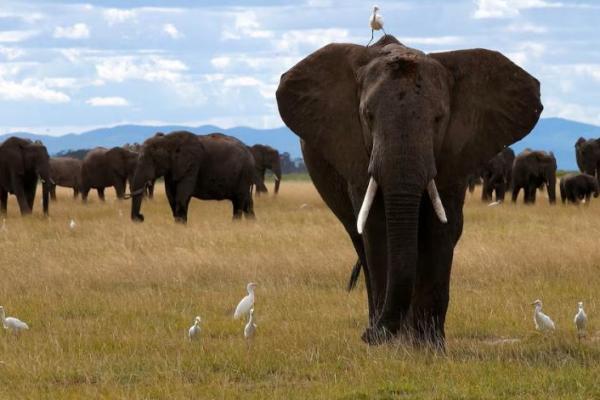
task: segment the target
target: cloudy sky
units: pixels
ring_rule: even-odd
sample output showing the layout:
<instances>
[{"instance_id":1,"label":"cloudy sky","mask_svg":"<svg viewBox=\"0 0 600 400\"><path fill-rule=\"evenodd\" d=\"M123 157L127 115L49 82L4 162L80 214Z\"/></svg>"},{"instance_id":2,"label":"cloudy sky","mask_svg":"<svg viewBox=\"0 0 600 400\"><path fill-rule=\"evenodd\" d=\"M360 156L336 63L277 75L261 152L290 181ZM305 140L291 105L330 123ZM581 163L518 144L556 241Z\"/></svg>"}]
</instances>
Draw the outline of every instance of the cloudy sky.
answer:
<instances>
[{"instance_id":1,"label":"cloudy sky","mask_svg":"<svg viewBox=\"0 0 600 400\"><path fill-rule=\"evenodd\" d=\"M367 24L372 2L348 0L241 1L227 0L110 0L83 2L76 1L0 0L0 133L23 129L39 133L58 134L123 123L153 123L215 124L225 127L241 125L263 128L283 125L276 110L274 95L280 74L307 54L332 41L366 44L371 34ZM541 80L545 117L558 116L600 125L600 0L415 0L411 1L379 1L388 31L408 45L428 52L464 48L482 47L500 50Z\"/></svg>"}]
</instances>

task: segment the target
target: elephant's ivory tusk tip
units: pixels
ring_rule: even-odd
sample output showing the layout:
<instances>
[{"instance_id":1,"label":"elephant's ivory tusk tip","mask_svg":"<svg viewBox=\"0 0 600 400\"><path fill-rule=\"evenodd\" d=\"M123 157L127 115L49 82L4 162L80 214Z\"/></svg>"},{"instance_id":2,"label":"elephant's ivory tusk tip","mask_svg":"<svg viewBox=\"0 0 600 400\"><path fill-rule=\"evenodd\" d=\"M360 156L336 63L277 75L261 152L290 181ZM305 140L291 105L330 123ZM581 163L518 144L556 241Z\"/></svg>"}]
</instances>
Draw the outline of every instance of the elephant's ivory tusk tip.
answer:
<instances>
[{"instance_id":1,"label":"elephant's ivory tusk tip","mask_svg":"<svg viewBox=\"0 0 600 400\"><path fill-rule=\"evenodd\" d=\"M427 187L428 194L432 202L432 205L437 216L440 222L444 224L448 222L445 210L438 192L433 178L429 183Z\"/></svg>"}]
</instances>

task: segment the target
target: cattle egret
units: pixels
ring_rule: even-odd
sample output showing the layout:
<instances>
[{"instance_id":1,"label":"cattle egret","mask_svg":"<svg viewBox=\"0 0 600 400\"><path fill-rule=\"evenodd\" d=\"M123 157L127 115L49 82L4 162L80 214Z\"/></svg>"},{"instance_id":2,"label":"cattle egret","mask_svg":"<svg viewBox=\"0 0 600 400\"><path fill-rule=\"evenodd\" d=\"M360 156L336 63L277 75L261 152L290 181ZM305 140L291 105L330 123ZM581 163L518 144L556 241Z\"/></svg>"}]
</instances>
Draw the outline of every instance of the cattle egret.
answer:
<instances>
[{"instance_id":1,"label":"cattle egret","mask_svg":"<svg viewBox=\"0 0 600 400\"><path fill-rule=\"evenodd\" d=\"M495 201L488 204L488 207L493 207L498 206L502 204L502 200L497 200L499 201Z\"/></svg>"},{"instance_id":2,"label":"cattle egret","mask_svg":"<svg viewBox=\"0 0 600 400\"><path fill-rule=\"evenodd\" d=\"M27 330L29 329L28 325L24 322L16 318L12 317L5 317L5 312L3 306L0 306L0 318L2 322L4 329L8 330L16 334L23 330Z\"/></svg>"},{"instance_id":3,"label":"cattle egret","mask_svg":"<svg viewBox=\"0 0 600 400\"><path fill-rule=\"evenodd\" d=\"M533 301L532 305L535 305L534 320L536 330L543 332L554 331L555 329L555 325L551 318L547 315L542 312L542 303L540 299Z\"/></svg>"},{"instance_id":4,"label":"cattle egret","mask_svg":"<svg viewBox=\"0 0 600 400\"><path fill-rule=\"evenodd\" d=\"M244 335L245 339L252 339L255 334L257 326L254 322L254 316L253 318L254 309L249 310L249 319L244 329Z\"/></svg>"},{"instance_id":5,"label":"cattle egret","mask_svg":"<svg viewBox=\"0 0 600 400\"><path fill-rule=\"evenodd\" d=\"M385 35L387 35L384 29L383 28L384 24L384 20L381 14L378 14L379 8L376 4L373 8L373 12L370 18L369 23L370 26L372 31L372 35L370 40L367 46L373 41L374 35L374 31L378 31L381 30L383 31Z\"/></svg>"},{"instance_id":6,"label":"cattle egret","mask_svg":"<svg viewBox=\"0 0 600 400\"><path fill-rule=\"evenodd\" d=\"M587 323L587 316L583 308L583 302L578 302L578 311L574 318L574 322L576 326L578 334L578 338L580 339L585 336L585 331Z\"/></svg>"},{"instance_id":7,"label":"cattle egret","mask_svg":"<svg viewBox=\"0 0 600 400\"><path fill-rule=\"evenodd\" d=\"M76 224L74 220L72 218L69 223L69 228L72 230L74 230L76 226Z\"/></svg>"},{"instance_id":8,"label":"cattle egret","mask_svg":"<svg viewBox=\"0 0 600 400\"><path fill-rule=\"evenodd\" d=\"M193 326L189 328L188 335L188 336L190 340L195 340L199 338L201 330L200 325L201 321L201 317L196 315Z\"/></svg>"},{"instance_id":9,"label":"cattle egret","mask_svg":"<svg viewBox=\"0 0 600 400\"><path fill-rule=\"evenodd\" d=\"M248 295L243 298L238 304L234 313L234 319L237 319L244 315L248 314L254 305L254 290L258 284L254 283L247 283L247 289Z\"/></svg>"}]
</instances>

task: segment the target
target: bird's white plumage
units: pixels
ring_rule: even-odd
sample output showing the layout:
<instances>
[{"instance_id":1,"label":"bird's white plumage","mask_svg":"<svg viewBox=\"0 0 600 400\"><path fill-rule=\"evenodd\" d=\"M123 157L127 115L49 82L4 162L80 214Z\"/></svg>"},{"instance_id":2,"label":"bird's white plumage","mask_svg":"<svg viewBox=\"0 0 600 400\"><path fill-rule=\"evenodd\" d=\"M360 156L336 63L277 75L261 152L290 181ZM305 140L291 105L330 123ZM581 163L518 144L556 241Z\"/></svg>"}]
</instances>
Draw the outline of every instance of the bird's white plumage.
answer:
<instances>
[{"instance_id":1,"label":"bird's white plumage","mask_svg":"<svg viewBox=\"0 0 600 400\"><path fill-rule=\"evenodd\" d=\"M383 29L384 24L384 20L382 15L378 13L379 9L378 5L373 7L373 12L369 20L369 26L370 26L372 30L377 31Z\"/></svg>"},{"instance_id":2,"label":"bird's white plumage","mask_svg":"<svg viewBox=\"0 0 600 400\"><path fill-rule=\"evenodd\" d=\"M579 302L578 305L578 311L574 318L574 323L575 323L579 338L580 337L585 336L585 332L587 323L587 316L584 310L583 306L583 302Z\"/></svg>"},{"instance_id":3,"label":"bird's white plumage","mask_svg":"<svg viewBox=\"0 0 600 400\"><path fill-rule=\"evenodd\" d=\"M234 313L234 319L237 319L248 314L254 305L255 298L254 294L254 290L257 284L253 283L248 283L247 288L248 295L245 296L238 304Z\"/></svg>"},{"instance_id":4,"label":"bird's white plumage","mask_svg":"<svg viewBox=\"0 0 600 400\"><path fill-rule=\"evenodd\" d=\"M200 316L196 316L198 317L195 317L194 324L190 327L188 332L188 336L190 340L195 340L199 338L201 330L200 326L201 320Z\"/></svg>"},{"instance_id":5,"label":"bird's white plumage","mask_svg":"<svg viewBox=\"0 0 600 400\"><path fill-rule=\"evenodd\" d=\"M537 300L532 303L532 305L535 305L534 320L535 325L536 329L542 332L555 331L555 325L551 318L547 315L542 312L542 304L541 300Z\"/></svg>"},{"instance_id":6,"label":"bird's white plumage","mask_svg":"<svg viewBox=\"0 0 600 400\"><path fill-rule=\"evenodd\" d=\"M74 228L75 230L76 224L74 220L75 219L71 219L69 223L69 227L72 231Z\"/></svg>"},{"instance_id":7,"label":"bird's white plumage","mask_svg":"<svg viewBox=\"0 0 600 400\"><path fill-rule=\"evenodd\" d=\"M254 321L254 309L249 310L249 319L244 329L244 336L246 339L250 339L254 337L256 330L257 326Z\"/></svg>"},{"instance_id":8,"label":"bird's white plumage","mask_svg":"<svg viewBox=\"0 0 600 400\"><path fill-rule=\"evenodd\" d=\"M24 322L14 317L6 317L5 312L3 306L0 306L0 318L2 322L4 329L8 330L14 333L17 333L24 330L28 330L29 326Z\"/></svg>"}]
</instances>

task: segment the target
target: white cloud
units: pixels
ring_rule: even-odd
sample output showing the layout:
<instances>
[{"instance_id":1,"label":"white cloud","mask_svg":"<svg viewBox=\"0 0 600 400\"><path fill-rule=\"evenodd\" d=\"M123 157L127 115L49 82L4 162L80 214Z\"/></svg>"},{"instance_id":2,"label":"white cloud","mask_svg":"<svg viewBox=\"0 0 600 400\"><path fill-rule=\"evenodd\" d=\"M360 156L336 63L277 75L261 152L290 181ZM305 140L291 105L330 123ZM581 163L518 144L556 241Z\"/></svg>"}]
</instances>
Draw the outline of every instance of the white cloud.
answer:
<instances>
[{"instance_id":1,"label":"white cloud","mask_svg":"<svg viewBox=\"0 0 600 400\"><path fill-rule=\"evenodd\" d=\"M182 80L182 72L189 69L181 60L164 58L156 55L146 56L147 57L125 56L118 56L99 59L96 65L96 71L99 78L106 81L121 82L128 80L141 80L153 82L176 82Z\"/></svg>"},{"instance_id":2,"label":"white cloud","mask_svg":"<svg viewBox=\"0 0 600 400\"><path fill-rule=\"evenodd\" d=\"M565 101L560 98L551 97L544 100L544 117L558 117L592 124L596 125L600 125L600 107L580 104Z\"/></svg>"},{"instance_id":3,"label":"white cloud","mask_svg":"<svg viewBox=\"0 0 600 400\"><path fill-rule=\"evenodd\" d=\"M7 80L0 74L0 99L12 101L19 101L36 100L51 103L65 103L70 101L70 97L66 94L55 90L49 89L43 82L32 79L26 79L20 82Z\"/></svg>"},{"instance_id":4,"label":"white cloud","mask_svg":"<svg viewBox=\"0 0 600 400\"><path fill-rule=\"evenodd\" d=\"M21 42L39 34L39 31L29 30L22 30L18 31L0 31L0 43L10 43Z\"/></svg>"},{"instance_id":5,"label":"white cloud","mask_svg":"<svg viewBox=\"0 0 600 400\"><path fill-rule=\"evenodd\" d=\"M561 8L567 6L563 3L543 0L474 0L477 8L473 15L475 19L494 18L507 18L519 16L521 9L540 8Z\"/></svg>"},{"instance_id":6,"label":"white cloud","mask_svg":"<svg viewBox=\"0 0 600 400\"><path fill-rule=\"evenodd\" d=\"M240 77L227 78L224 82L224 87L245 87L260 86L262 82L253 77L249 76L238 76Z\"/></svg>"},{"instance_id":7,"label":"white cloud","mask_svg":"<svg viewBox=\"0 0 600 400\"><path fill-rule=\"evenodd\" d=\"M288 51L299 52L301 46L305 46L311 49L316 49L332 42L340 42L349 40L349 33L347 29L331 28L326 29L291 30L284 33L280 39L274 41L275 47L281 51Z\"/></svg>"},{"instance_id":8,"label":"white cloud","mask_svg":"<svg viewBox=\"0 0 600 400\"><path fill-rule=\"evenodd\" d=\"M181 38L183 36L179 31L173 24L169 23L164 25L163 26L163 32L165 33L172 38L175 39Z\"/></svg>"},{"instance_id":9,"label":"white cloud","mask_svg":"<svg viewBox=\"0 0 600 400\"><path fill-rule=\"evenodd\" d=\"M538 59L543 56L546 51L546 47L544 44L535 42L523 42L518 44L515 50L507 53L506 56L510 59L515 63L521 66L525 66L527 63L533 59Z\"/></svg>"},{"instance_id":10,"label":"white cloud","mask_svg":"<svg viewBox=\"0 0 600 400\"><path fill-rule=\"evenodd\" d=\"M212 59L210 61L213 66L218 69L224 69L228 67L231 63L231 58L227 56L219 56L221 57L216 57Z\"/></svg>"},{"instance_id":11,"label":"white cloud","mask_svg":"<svg viewBox=\"0 0 600 400\"><path fill-rule=\"evenodd\" d=\"M103 18L107 21L109 25L113 25L123 23L132 20L136 19L137 14L135 10L131 9L124 9L110 8L103 11Z\"/></svg>"},{"instance_id":12,"label":"white cloud","mask_svg":"<svg viewBox=\"0 0 600 400\"><path fill-rule=\"evenodd\" d=\"M54 38L77 39L82 39L89 38L90 34L90 31L87 25L83 23L76 23L75 25L68 27L63 27L59 26L55 28L53 36Z\"/></svg>"},{"instance_id":13,"label":"white cloud","mask_svg":"<svg viewBox=\"0 0 600 400\"><path fill-rule=\"evenodd\" d=\"M36 12L28 12L0 11L0 18L18 18L27 23L32 24L37 22L44 18L43 14Z\"/></svg>"},{"instance_id":14,"label":"white cloud","mask_svg":"<svg viewBox=\"0 0 600 400\"><path fill-rule=\"evenodd\" d=\"M0 46L0 55L4 56L8 61L12 61L17 59L25 55L25 51L21 49L12 47L4 47Z\"/></svg>"},{"instance_id":15,"label":"white cloud","mask_svg":"<svg viewBox=\"0 0 600 400\"><path fill-rule=\"evenodd\" d=\"M244 38L263 39L272 38L274 35L272 31L262 29L255 11L245 11L243 12L235 13L234 29L232 30L225 30L222 35L224 40L239 40Z\"/></svg>"},{"instance_id":16,"label":"white cloud","mask_svg":"<svg viewBox=\"0 0 600 400\"><path fill-rule=\"evenodd\" d=\"M129 102L125 98L119 97L93 97L86 100L86 104L90 105L94 107L120 107L129 106Z\"/></svg>"},{"instance_id":17,"label":"white cloud","mask_svg":"<svg viewBox=\"0 0 600 400\"><path fill-rule=\"evenodd\" d=\"M310 7L331 7L333 4L332 0L308 0L306 4Z\"/></svg>"}]
</instances>

